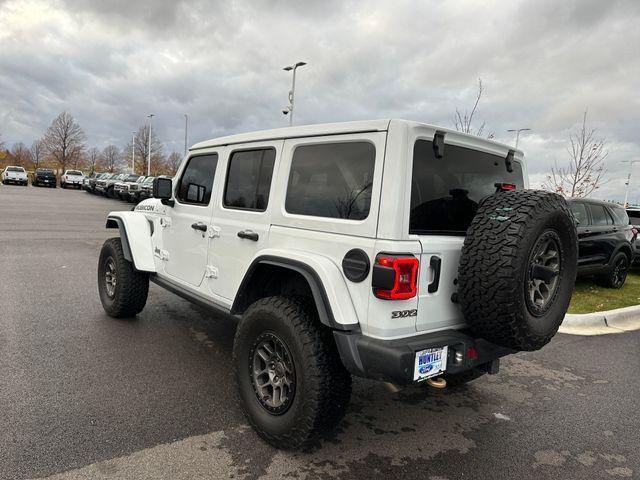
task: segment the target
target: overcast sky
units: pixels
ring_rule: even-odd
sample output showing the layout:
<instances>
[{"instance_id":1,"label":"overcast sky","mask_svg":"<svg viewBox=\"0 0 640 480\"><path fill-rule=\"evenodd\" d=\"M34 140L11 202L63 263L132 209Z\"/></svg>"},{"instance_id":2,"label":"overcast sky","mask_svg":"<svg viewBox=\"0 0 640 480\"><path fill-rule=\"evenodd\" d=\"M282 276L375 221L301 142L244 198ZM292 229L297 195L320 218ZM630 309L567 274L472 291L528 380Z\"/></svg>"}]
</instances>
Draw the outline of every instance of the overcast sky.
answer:
<instances>
[{"instance_id":1,"label":"overcast sky","mask_svg":"<svg viewBox=\"0 0 640 480\"><path fill-rule=\"evenodd\" d=\"M500 141L514 143L508 128L532 127L533 133L521 137L520 146L525 152L533 185L541 180L554 162L566 163L569 132L578 124L587 106L590 122L607 141L609 182L594 195L601 198L622 199L627 168L620 161L640 157L640 1L563 0L509 1L383 1L353 2L338 0L309 1L289 0L198 2L126 0L0 0L0 136L10 146L18 140L30 145L63 109L71 113L85 130L89 144L102 148L111 142L122 147L149 112L155 114L154 123L167 152L183 150L184 112L190 115L190 143L226 134L287 125L283 113L291 78L281 67L302 59L310 64L299 70L296 91L296 124L396 117L453 127L454 109L471 108L479 76L486 89L477 116ZM630 200L640 202L640 162L634 169L637 187Z\"/></svg>"}]
</instances>

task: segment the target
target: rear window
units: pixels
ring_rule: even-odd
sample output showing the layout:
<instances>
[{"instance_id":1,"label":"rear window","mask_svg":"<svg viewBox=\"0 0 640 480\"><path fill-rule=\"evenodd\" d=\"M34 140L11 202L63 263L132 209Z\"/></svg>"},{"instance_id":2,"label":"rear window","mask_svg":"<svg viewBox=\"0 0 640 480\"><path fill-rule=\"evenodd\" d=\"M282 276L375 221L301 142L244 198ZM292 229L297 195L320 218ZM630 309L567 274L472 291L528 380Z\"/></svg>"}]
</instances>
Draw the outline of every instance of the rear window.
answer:
<instances>
[{"instance_id":1,"label":"rear window","mask_svg":"<svg viewBox=\"0 0 640 480\"><path fill-rule=\"evenodd\" d=\"M351 142L347 143L329 143L296 147L293 155L287 191L285 207L287 212L301 215L358 220L366 219L370 209L375 160L375 146L368 142Z\"/></svg>"},{"instance_id":2,"label":"rear window","mask_svg":"<svg viewBox=\"0 0 640 480\"><path fill-rule=\"evenodd\" d=\"M5 169L9 172L25 172L24 168L20 167L8 167Z\"/></svg>"},{"instance_id":3,"label":"rear window","mask_svg":"<svg viewBox=\"0 0 640 480\"><path fill-rule=\"evenodd\" d=\"M234 152L231 156L229 163L224 198L224 207L259 211L263 211L267 208L276 153L272 147L265 149L247 150Z\"/></svg>"},{"instance_id":4,"label":"rear window","mask_svg":"<svg viewBox=\"0 0 640 480\"><path fill-rule=\"evenodd\" d=\"M496 192L495 183L511 183L522 189L524 185L521 165L517 161L512 162L513 172L508 172L503 157L462 147L446 144L443 158L436 159L431 140L417 140L414 147L412 176L410 223L409 232L413 234L431 234L464 235L476 212L481 199Z\"/></svg>"},{"instance_id":5,"label":"rear window","mask_svg":"<svg viewBox=\"0 0 640 480\"><path fill-rule=\"evenodd\" d=\"M77 171L71 170L73 171L69 171L68 170L67 175L81 175L79 176L83 175L82 172L78 171Z\"/></svg>"}]
</instances>

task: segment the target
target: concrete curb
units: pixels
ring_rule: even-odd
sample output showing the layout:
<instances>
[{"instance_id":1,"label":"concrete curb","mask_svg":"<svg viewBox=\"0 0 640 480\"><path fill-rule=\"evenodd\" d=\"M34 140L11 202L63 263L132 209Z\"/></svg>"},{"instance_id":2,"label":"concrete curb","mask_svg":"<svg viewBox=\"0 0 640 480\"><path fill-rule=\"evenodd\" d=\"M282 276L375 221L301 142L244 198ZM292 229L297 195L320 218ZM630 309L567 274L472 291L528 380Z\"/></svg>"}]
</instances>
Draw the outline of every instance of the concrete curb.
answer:
<instances>
[{"instance_id":1,"label":"concrete curb","mask_svg":"<svg viewBox=\"0 0 640 480\"><path fill-rule=\"evenodd\" d=\"M562 324L559 329L560 333L579 335L598 335L614 333L621 333L627 331L640 330L640 305L606 311L583 314L567 314L564 319Z\"/></svg>"}]
</instances>

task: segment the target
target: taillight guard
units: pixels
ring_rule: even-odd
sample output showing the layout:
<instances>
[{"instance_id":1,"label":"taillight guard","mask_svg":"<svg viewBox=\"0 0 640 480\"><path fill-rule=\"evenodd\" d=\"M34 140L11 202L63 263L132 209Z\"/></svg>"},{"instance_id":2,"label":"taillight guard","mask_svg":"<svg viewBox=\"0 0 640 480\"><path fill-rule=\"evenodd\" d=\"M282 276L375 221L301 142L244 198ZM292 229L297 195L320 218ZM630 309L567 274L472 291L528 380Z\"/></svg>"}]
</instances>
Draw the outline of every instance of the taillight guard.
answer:
<instances>
[{"instance_id":1,"label":"taillight guard","mask_svg":"<svg viewBox=\"0 0 640 480\"><path fill-rule=\"evenodd\" d=\"M412 255L397 255L381 253L377 256L373 270L372 281L373 292L376 297L387 300L401 300L415 297L417 293L417 281L419 264L419 260Z\"/></svg>"}]
</instances>

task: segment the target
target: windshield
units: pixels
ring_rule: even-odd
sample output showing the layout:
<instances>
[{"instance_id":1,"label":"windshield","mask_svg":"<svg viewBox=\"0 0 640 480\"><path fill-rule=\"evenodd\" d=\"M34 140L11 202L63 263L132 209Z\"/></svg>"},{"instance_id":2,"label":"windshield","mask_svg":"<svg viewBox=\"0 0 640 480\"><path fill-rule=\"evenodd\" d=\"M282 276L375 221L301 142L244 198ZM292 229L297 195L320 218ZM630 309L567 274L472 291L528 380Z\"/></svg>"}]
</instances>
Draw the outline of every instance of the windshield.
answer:
<instances>
[{"instance_id":1,"label":"windshield","mask_svg":"<svg viewBox=\"0 0 640 480\"><path fill-rule=\"evenodd\" d=\"M126 177L125 181L128 182L136 182L140 177L137 175L130 175Z\"/></svg>"},{"instance_id":2,"label":"windshield","mask_svg":"<svg viewBox=\"0 0 640 480\"><path fill-rule=\"evenodd\" d=\"M11 167L7 167L6 171L7 170L9 172L25 172L24 168L20 167L16 167L12 166Z\"/></svg>"},{"instance_id":3,"label":"windshield","mask_svg":"<svg viewBox=\"0 0 640 480\"><path fill-rule=\"evenodd\" d=\"M444 147L444 158L436 159L431 140L417 140L414 147L413 168L411 195L410 226L409 232L413 234L433 234L464 235L476 213L480 200L496 191L495 183L511 183L522 189L524 185L521 165L517 161L512 162L513 169L511 173L507 171L504 158L480 151L448 144Z\"/></svg>"},{"instance_id":4,"label":"windshield","mask_svg":"<svg viewBox=\"0 0 640 480\"><path fill-rule=\"evenodd\" d=\"M149 184L153 183L154 177L147 177L144 181L143 183L145 184Z\"/></svg>"}]
</instances>

